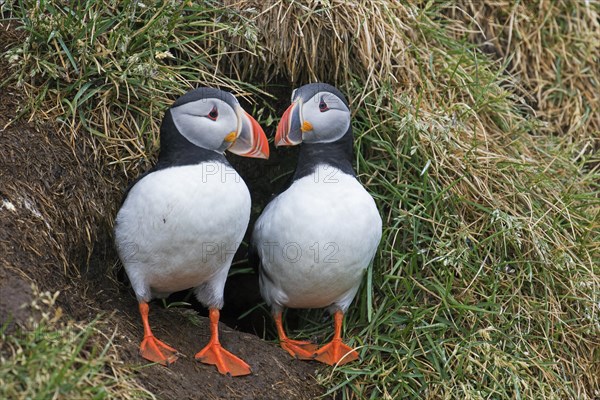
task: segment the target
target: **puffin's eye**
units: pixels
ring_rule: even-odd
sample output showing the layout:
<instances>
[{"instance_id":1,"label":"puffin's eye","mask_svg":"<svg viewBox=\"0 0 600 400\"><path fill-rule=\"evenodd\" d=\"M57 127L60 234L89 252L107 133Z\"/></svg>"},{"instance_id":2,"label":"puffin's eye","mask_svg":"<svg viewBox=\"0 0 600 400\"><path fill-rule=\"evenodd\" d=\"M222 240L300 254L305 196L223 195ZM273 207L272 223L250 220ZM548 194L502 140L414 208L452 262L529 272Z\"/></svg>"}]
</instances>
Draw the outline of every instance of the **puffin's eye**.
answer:
<instances>
[{"instance_id":1,"label":"puffin's eye","mask_svg":"<svg viewBox=\"0 0 600 400\"><path fill-rule=\"evenodd\" d=\"M210 112L207 116L210 119L214 121L216 121L218 117L218 111L216 107L216 105Z\"/></svg>"},{"instance_id":2,"label":"puffin's eye","mask_svg":"<svg viewBox=\"0 0 600 400\"><path fill-rule=\"evenodd\" d=\"M325 112L325 111L329 110L329 108L327 104L326 104L324 100L321 100L319 104L319 109L321 112Z\"/></svg>"}]
</instances>

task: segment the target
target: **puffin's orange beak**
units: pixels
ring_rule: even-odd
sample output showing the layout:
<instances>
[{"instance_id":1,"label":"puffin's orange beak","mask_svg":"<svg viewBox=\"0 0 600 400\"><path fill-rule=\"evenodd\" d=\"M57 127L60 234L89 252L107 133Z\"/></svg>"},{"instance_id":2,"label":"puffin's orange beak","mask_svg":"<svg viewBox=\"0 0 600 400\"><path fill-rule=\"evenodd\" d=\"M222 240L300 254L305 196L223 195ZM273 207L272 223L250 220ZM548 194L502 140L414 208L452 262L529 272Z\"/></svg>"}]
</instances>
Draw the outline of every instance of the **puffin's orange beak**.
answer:
<instances>
[{"instance_id":1,"label":"puffin's orange beak","mask_svg":"<svg viewBox=\"0 0 600 400\"><path fill-rule=\"evenodd\" d=\"M231 153L246 157L269 159L269 145L265 134L262 128L254 118L240 108L239 110L239 114L241 121L241 129L239 134L228 149Z\"/></svg>"},{"instance_id":2,"label":"puffin's orange beak","mask_svg":"<svg viewBox=\"0 0 600 400\"><path fill-rule=\"evenodd\" d=\"M302 107L302 100L300 99L290 105L282 116L277 128L275 139L275 146L291 146L299 144L302 142L303 125L301 121L301 116L300 112Z\"/></svg>"}]
</instances>

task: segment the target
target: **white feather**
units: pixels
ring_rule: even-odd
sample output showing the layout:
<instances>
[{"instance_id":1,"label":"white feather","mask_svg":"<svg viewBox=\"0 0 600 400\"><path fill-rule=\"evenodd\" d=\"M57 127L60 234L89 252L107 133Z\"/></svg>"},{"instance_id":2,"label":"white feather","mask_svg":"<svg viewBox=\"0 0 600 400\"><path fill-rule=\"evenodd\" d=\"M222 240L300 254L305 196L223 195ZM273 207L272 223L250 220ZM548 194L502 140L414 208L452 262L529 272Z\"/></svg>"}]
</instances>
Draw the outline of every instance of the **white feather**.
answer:
<instances>
[{"instance_id":1,"label":"white feather","mask_svg":"<svg viewBox=\"0 0 600 400\"><path fill-rule=\"evenodd\" d=\"M261 259L261 293L275 311L283 307L302 308L313 308L330 307L346 311L357 291L365 271L374 256L382 235L382 222L373 199L355 178L327 165L319 165L313 174L296 181L293 185L269 204L257 222L252 239Z\"/></svg>"},{"instance_id":2,"label":"white feather","mask_svg":"<svg viewBox=\"0 0 600 400\"><path fill-rule=\"evenodd\" d=\"M251 200L247 187L241 178L233 168L217 162L208 162L197 165L172 167L151 173L136 183L129 193L117 216L115 232L118 251L137 296L140 300L148 301L155 296L195 287L198 299L206 306L221 308L223 301L223 288L234 254L241 242L249 221Z\"/></svg>"}]
</instances>

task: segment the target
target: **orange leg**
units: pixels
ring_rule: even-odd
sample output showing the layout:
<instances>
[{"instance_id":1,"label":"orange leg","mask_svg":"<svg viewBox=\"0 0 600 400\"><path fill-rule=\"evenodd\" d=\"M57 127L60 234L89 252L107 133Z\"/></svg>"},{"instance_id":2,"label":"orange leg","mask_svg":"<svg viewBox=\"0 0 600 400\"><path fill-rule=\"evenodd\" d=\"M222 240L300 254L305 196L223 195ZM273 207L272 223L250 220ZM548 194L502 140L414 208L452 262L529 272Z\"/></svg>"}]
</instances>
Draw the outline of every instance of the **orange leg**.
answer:
<instances>
[{"instance_id":1,"label":"orange leg","mask_svg":"<svg viewBox=\"0 0 600 400\"><path fill-rule=\"evenodd\" d=\"M285 333L282 323L282 313L277 311L274 316L276 326L280 342L280 346L288 352L292 356L299 359L309 360L314 358L313 356L317 348L317 346L311 342L294 340L288 338Z\"/></svg>"},{"instance_id":2,"label":"orange leg","mask_svg":"<svg viewBox=\"0 0 600 400\"><path fill-rule=\"evenodd\" d=\"M211 334L211 338L208 345L195 355L195 358L203 363L215 365L220 373L232 376L241 376L251 374L251 369L244 361L221 347L219 340L218 334L219 310L211 308L209 312Z\"/></svg>"},{"instance_id":3,"label":"orange leg","mask_svg":"<svg viewBox=\"0 0 600 400\"><path fill-rule=\"evenodd\" d=\"M342 343L341 332L343 316L342 312L338 310L334 314L334 336L331 342L318 349L314 354L316 360L331 365L342 365L355 360L359 358L358 353L348 346Z\"/></svg>"},{"instance_id":4,"label":"orange leg","mask_svg":"<svg viewBox=\"0 0 600 400\"><path fill-rule=\"evenodd\" d=\"M139 310L141 315L144 328L144 338L140 345L140 355L144 358L150 361L159 363L165 366L168 366L177 360L176 350L155 338L151 331L148 319L149 308L148 304L144 302L139 302Z\"/></svg>"}]
</instances>

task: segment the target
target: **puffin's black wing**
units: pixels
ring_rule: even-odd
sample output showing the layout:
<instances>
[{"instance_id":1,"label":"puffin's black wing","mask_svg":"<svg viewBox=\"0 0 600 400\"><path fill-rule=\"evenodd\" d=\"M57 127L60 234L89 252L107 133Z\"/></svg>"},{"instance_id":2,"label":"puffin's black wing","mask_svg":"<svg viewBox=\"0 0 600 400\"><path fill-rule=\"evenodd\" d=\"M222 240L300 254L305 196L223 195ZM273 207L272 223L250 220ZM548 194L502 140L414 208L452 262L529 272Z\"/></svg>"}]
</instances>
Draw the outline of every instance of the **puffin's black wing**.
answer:
<instances>
[{"instance_id":1,"label":"puffin's black wing","mask_svg":"<svg viewBox=\"0 0 600 400\"><path fill-rule=\"evenodd\" d=\"M258 272L260 268L260 257L256 247L255 246L252 240L250 240L250 243L248 249L248 264L252 267L255 272Z\"/></svg>"},{"instance_id":2,"label":"puffin's black wing","mask_svg":"<svg viewBox=\"0 0 600 400\"><path fill-rule=\"evenodd\" d=\"M258 250L251 240L248 249L248 263L253 269L260 277L260 279L265 279L273 283L274 281L272 277L268 273L264 268L263 270L260 256Z\"/></svg>"},{"instance_id":3,"label":"puffin's black wing","mask_svg":"<svg viewBox=\"0 0 600 400\"><path fill-rule=\"evenodd\" d=\"M121 201L119 207L120 208L122 207L130 191L133 187L136 184L143 178L156 170L156 166L154 167L153 167L147 171L141 174L137 177L127 186L122 195Z\"/></svg>"},{"instance_id":4,"label":"puffin's black wing","mask_svg":"<svg viewBox=\"0 0 600 400\"><path fill-rule=\"evenodd\" d=\"M248 249L248 264L253 268L255 272L259 271L261 262L258 250L255 245L253 240L254 230L258 219L257 219L253 228L252 234L250 238ZM265 207L261 210L261 214L271 202L290 187L294 181L294 173L291 173L290 175L283 185L275 192L271 196Z\"/></svg>"}]
</instances>

